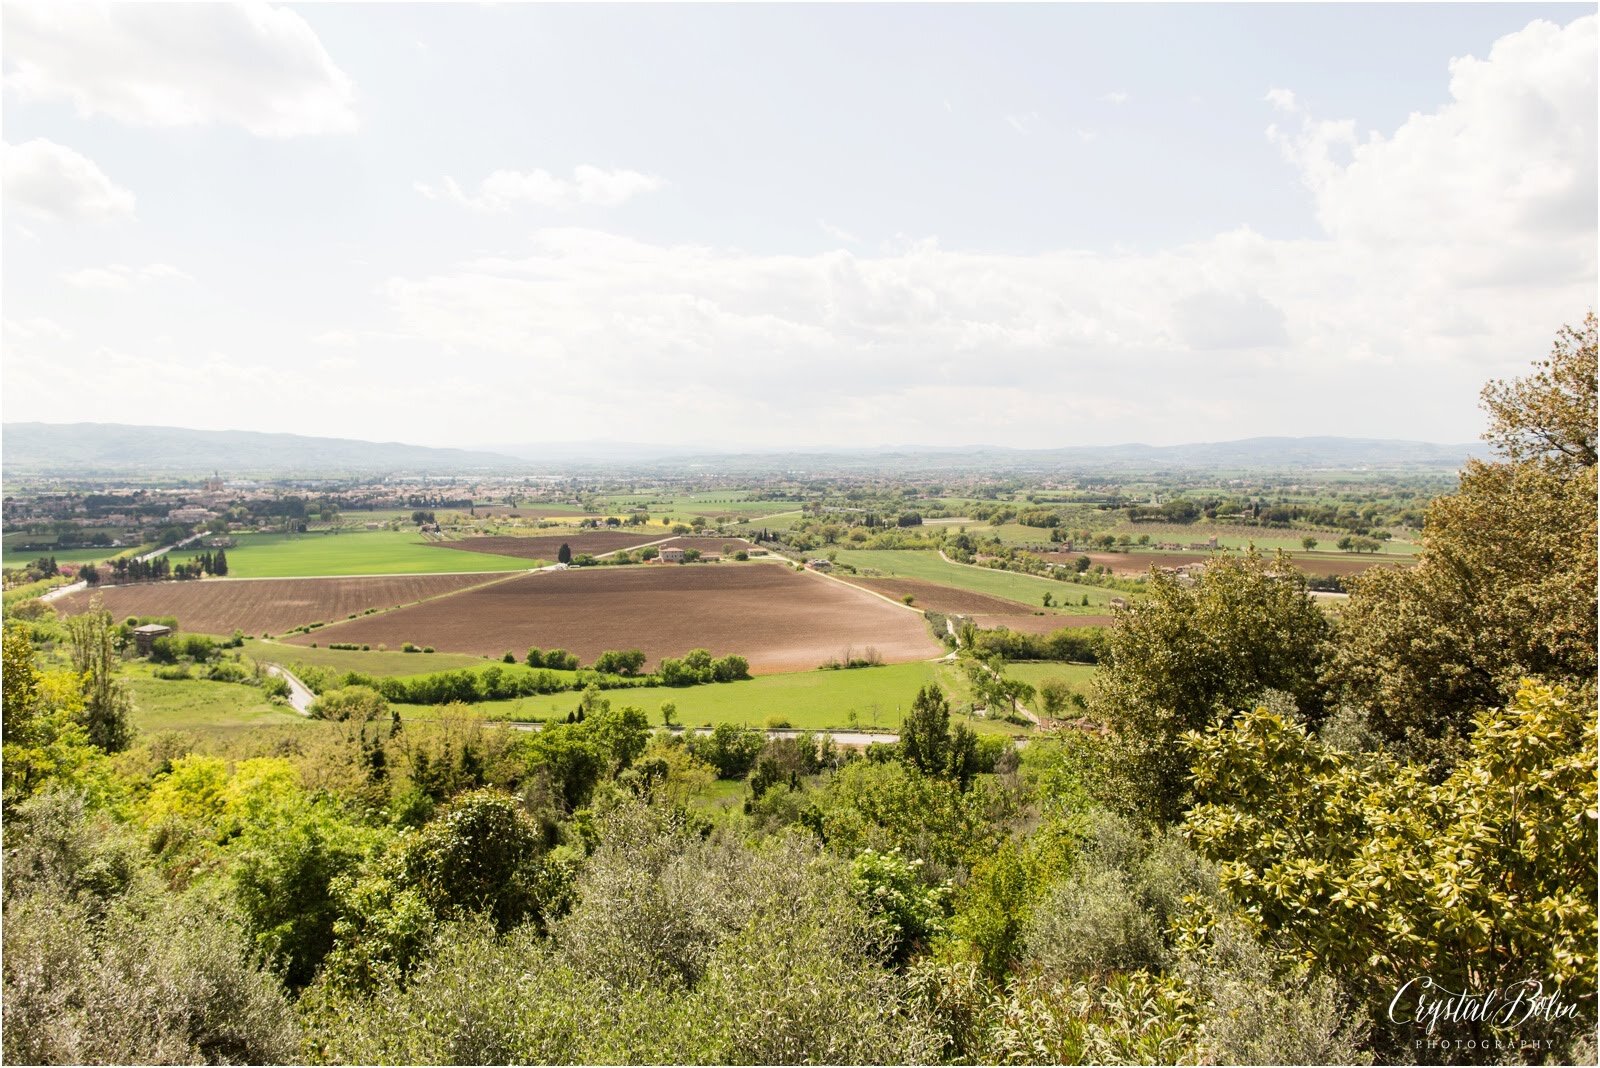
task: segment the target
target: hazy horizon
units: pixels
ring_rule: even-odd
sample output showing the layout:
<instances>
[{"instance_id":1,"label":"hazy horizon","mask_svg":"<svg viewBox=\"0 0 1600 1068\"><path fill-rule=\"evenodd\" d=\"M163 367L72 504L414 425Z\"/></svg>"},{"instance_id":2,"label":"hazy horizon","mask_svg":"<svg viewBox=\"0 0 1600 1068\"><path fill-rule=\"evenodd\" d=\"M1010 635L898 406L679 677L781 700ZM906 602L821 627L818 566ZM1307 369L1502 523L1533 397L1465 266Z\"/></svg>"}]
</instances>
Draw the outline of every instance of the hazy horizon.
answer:
<instances>
[{"instance_id":1,"label":"hazy horizon","mask_svg":"<svg viewBox=\"0 0 1600 1068\"><path fill-rule=\"evenodd\" d=\"M612 441L735 451L879 447L1177 445L1279 435L1468 443L1484 428L1476 396L1486 380L1519 375L1594 304L1596 277L1596 18L1592 4L1042 6L64 5L0 2L4 33L4 419L251 430L477 449Z\"/></svg>"}]
</instances>

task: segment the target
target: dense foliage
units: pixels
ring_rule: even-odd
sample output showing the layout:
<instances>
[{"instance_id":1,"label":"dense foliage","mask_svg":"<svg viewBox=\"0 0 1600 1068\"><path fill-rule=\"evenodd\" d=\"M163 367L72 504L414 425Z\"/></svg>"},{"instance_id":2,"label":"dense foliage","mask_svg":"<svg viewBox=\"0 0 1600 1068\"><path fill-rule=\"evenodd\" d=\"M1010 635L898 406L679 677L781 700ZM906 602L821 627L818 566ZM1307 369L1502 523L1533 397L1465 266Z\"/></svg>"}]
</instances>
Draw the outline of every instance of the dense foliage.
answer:
<instances>
[{"instance_id":1,"label":"dense foliage","mask_svg":"<svg viewBox=\"0 0 1600 1068\"><path fill-rule=\"evenodd\" d=\"M986 735L935 685L911 696L898 743L853 751L815 734L782 737L726 725L706 733L655 728L625 690L584 686L569 717L534 733L488 723L442 689L431 714L401 720L381 679L322 678L311 718L291 725L188 733L134 731L119 629L98 609L57 625L42 611L8 619L4 630L4 1059L17 1062L610 1063L1326 1063L1592 1060L1597 983L1593 319L1530 379L1488 392L1503 459L1466 470L1456 494L1433 503L1422 566L1364 577L1337 618L1313 602L1301 572L1255 553L1209 565L1201 575L1160 574L1091 648L1101 667L1087 708L1063 678L1040 678L1042 707L1081 718L1020 748ZM1006 677L1003 657L1034 639L966 630L959 655L975 695L998 718L1031 686ZM1427 1015L1437 991L1525 998L1522 1015ZM459 673L472 685L565 670L569 653L532 651L525 666ZM869 537L923 536L906 498L882 498ZM743 673L736 659L695 651L673 669L694 682ZM218 656L187 637L164 646L162 672ZM631 684L641 658L618 650L605 665Z\"/></svg>"}]
</instances>

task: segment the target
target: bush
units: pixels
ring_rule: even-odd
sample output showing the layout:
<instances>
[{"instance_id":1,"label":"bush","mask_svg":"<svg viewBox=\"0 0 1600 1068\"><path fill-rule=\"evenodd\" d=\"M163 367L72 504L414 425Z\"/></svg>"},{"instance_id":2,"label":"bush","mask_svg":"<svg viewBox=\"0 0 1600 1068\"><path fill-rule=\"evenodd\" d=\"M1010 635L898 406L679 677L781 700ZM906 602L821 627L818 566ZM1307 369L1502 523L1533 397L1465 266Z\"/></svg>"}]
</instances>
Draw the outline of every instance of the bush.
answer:
<instances>
[{"instance_id":1,"label":"bush","mask_svg":"<svg viewBox=\"0 0 1600 1068\"><path fill-rule=\"evenodd\" d=\"M232 683L243 683L251 681L253 677L251 671L239 663L232 661L223 661L208 666L202 674L203 678L213 681Z\"/></svg>"},{"instance_id":2,"label":"bush","mask_svg":"<svg viewBox=\"0 0 1600 1068\"><path fill-rule=\"evenodd\" d=\"M357 685L326 691L311 704L307 711L314 718L339 721L352 720L359 722L367 722L388 717L391 711L385 698L371 687Z\"/></svg>"},{"instance_id":3,"label":"bush","mask_svg":"<svg viewBox=\"0 0 1600 1068\"><path fill-rule=\"evenodd\" d=\"M298 1037L294 1014L275 976L251 961L252 953L240 925L222 901L190 895L155 895L136 903L114 904L102 922L95 923L80 903L50 893L7 901L4 929L5 1015L2 1046L7 1063L287 1063L298 1059Z\"/></svg>"}]
</instances>

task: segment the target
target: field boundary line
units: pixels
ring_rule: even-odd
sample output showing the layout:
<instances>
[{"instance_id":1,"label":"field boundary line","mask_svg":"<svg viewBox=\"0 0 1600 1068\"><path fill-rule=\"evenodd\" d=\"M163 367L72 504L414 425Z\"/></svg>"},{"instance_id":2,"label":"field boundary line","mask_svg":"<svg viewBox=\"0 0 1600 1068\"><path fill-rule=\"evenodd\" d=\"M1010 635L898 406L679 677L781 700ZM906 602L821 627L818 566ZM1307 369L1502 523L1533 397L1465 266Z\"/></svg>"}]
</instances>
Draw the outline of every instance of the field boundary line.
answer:
<instances>
[{"instance_id":1,"label":"field boundary line","mask_svg":"<svg viewBox=\"0 0 1600 1068\"><path fill-rule=\"evenodd\" d=\"M523 574L533 569L521 570L493 571L440 571L330 575L243 576L208 576L198 582L250 582L336 580L366 578L420 578L434 576L485 576L486 582ZM148 585L152 583L126 583L122 584L101 584L110 589L115 585Z\"/></svg>"},{"instance_id":2,"label":"field boundary line","mask_svg":"<svg viewBox=\"0 0 1600 1068\"><path fill-rule=\"evenodd\" d=\"M454 574L488 574L493 576L486 581L396 605L388 606L368 612L358 613L353 619L349 618L331 621L324 621L324 626L315 629L319 631L326 631L341 625L379 616L394 611L443 599L478 590L503 582L508 582L527 575L539 573L540 569L528 571L497 573L460 572ZM357 577L397 577L395 576L337 576L342 578Z\"/></svg>"},{"instance_id":3,"label":"field boundary line","mask_svg":"<svg viewBox=\"0 0 1600 1068\"><path fill-rule=\"evenodd\" d=\"M1024 578L1029 578L1044 580L1040 576L998 568L990 568L974 564L969 564L949 559L941 549L936 549L942 561L956 567L964 566L980 571L993 572L997 571L1003 574L1014 575ZM1021 602L1001 594L989 594L1003 600L1007 600L1029 608L1033 607L1031 602ZM1072 613L1057 613L1069 618L1075 615L1096 615L1104 613L1093 613L1074 612ZM1125 597L1131 595L1131 590L1118 594ZM1055 564L1056 568L1063 568L1067 565ZM1073 608L1082 606L1069 606Z\"/></svg>"}]
</instances>

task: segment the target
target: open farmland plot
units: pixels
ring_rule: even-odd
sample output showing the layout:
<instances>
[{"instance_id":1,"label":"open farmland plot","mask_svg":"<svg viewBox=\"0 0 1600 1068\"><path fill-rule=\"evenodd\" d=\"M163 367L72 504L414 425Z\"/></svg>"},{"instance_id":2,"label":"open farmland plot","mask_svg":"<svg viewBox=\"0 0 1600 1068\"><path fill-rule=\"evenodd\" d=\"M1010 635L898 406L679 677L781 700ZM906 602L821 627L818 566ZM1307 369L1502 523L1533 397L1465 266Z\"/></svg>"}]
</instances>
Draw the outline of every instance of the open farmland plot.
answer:
<instances>
[{"instance_id":1,"label":"open farmland plot","mask_svg":"<svg viewBox=\"0 0 1600 1068\"><path fill-rule=\"evenodd\" d=\"M1225 553L1167 552L1135 552L1124 553L1089 552L1083 553L1043 553L1038 555L1052 562L1071 565L1079 555L1087 556L1092 564L1106 566L1114 575L1125 576L1145 575L1151 566L1176 567L1228 558ZM1306 574L1315 576L1334 575L1342 577L1358 574L1377 565L1407 566L1415 562L1415 558L1378 555L1294 551L1290 556L1292 564Z\"/></svg>"},{"instance_id":2,"label":"open farmland plot","mask_svg":"<svg viewBox=\"0 0 1600 1068\"><path fill-rule=\"evenodd\" d=\"M1066 627L1104 625L1110 622L1110 616L1092 615L1065 615L1041 609L1029 610L1015 601L967 590L957 589L929 581L909 578L867 578L846 575L841 577L845 581L896 600L911 596L913 607L923 610L971 617L977 626L986 628L1003 627L1022 632L1042 634Z\"/></svg>"},{"instance_id":3,"label":"open farmland plot","mask_svg":"<svg viewBox=\"0 0 1600 1068\"><path fill-rule=\"evenodd\" d=\"M1302 539L1308 535L1317 538L1322 545L1331 548L1347 532L1322 529L1286 529L1233 524L1196 523L1191 525L1162 523L1129 523L1123 522L1101 532L1119 536L1126 535L1135 538L1141 535L1149 535L1153 541L1171 542L1186 546L1202 542L1215 535L1220 546L1242 550L1253 544L1258 550L1269 553L1277 549L1302 551ZM1418 547L1415 543L1397 537L1381 544L1376 556L1405 557L1416 555Z\"/></svg>"},{"instance_id":4,"label":"open farmland plot","mask_svg":"<svg viewBox=\"0 0 1600 1068\"><path fill-rule=\"evenodd\" d=\"M302 624L334 621L370 608L383 609L425 600L496 580L493 574L438 575L263 580L220 579L146 583L76 592L55 603L64 615L87 610L93 597L98 597L116 620L131 616L175 616L183 631L227 635L238 629L250 634L279 633Z\"/></svg>"},{"instance_id":5,"label":"open farmland plot","mask_svg":"<svg viewBox=\"0 0 1600 1068\"><path fill-rule=\"evenodd\" d=\"M562 535L518 536L477 536L429 543L434 547L460 550L470 553L483 553L529 561L536 560L555 562L562 544L568 544L575 555L581 553L599 554L645 544L660 539L661 533L610 531L594 531Z\"/></svg>"},{"instance_id":6,"label":"open farmland plot","mask_svg":"<svg viewBox=\"0 0 1600 1068\"><path fill-rule=\"evenodd\" d=\"M718 655L745 655L754 673L808 670L850 652L860 657L870 645L887 662L902 662L935 656L942 652L919 615L820 576L770 564L710 566L598 568L532 574L379 616L358 619L318 632L321 640L399 647L407 641L451 652L496 656L506 650L523 651L532 646L569 649L588 664L604 650L638 648L654 663L701 646ZM294 643L307 644L311 636L296 636Z\"/></svg>"},{"instance_id":7,"label":"open farmland plot","mask_svg":"<svg viewBox=\"0 0 1600 1068\"><path fill-rule=\"evenodd\" d=\"M837 550L837 559L854 567L877 572L873 577L914 578L962 590L985 594L1016 603L1023 610L1031 612L1041 605L1044 592L1050 592L1054 599L1073 602L1060 611L1064 621L1057 626L1069 626L1068 616L1093 614L1103 615L1112 598L1131 596L1121 592L985 567L964 565L943 560L935 550ZM1090 598L1090 606L1077 604L1086 595Z\"/></svg>"},{"instance_id":8,"label":"open farmland plot","mask_svg":"<svg viewBox=\"0 0 1600 1068\"><path fill-rule=\"evenodd\" d=\"M961 671L950 663L925 661L841 671L810 671L760 676L755 679L690 687L648 687L607 691L603 696L617 707L639 707L656 724L662 702L674 704L677 722L689 728L730 724L757 728L785 724L799 730L859 730L896 731L919 688L931 682L941 684L959 703L955 714L981 734L1022 735L1028 728L1002 721L959 717L966 701L966 683ZM473 709L493 719L519 721L560 719L575 709L580 695L569 692L479 703ZM426 715L423 706L401 705L403 717Z\"/></svg>"},{"instance_id":9,"label":"open farmland plot","mask_svg":"<svg viewBox=\"0 0 1600 1068\"><path fill-rule=\"evenodd\" d=\"M270 578L418 574L456 572L485 572L526 570L526 560L485 554L442 554L413 531L348 531L337 533L311 533L291 537L281 534L252 534L235 536L236 545L226 548L230 578ZM181 549L174 559L183 560L189 552Z\"/></svg>"},{"instance_id":10,"label":"open farmland plot","mask_svg":"<svg viewBox=\"0 0 1600 1068\"><path fill-rule=\"evenodd\" d=\"M740 537L680 536L671 538L659 544L658 548L670 548L695 549L702 553L723 554L725 549L731 552L743 549L747 551L757 546Z\"/></svg>"}]
</instances>

